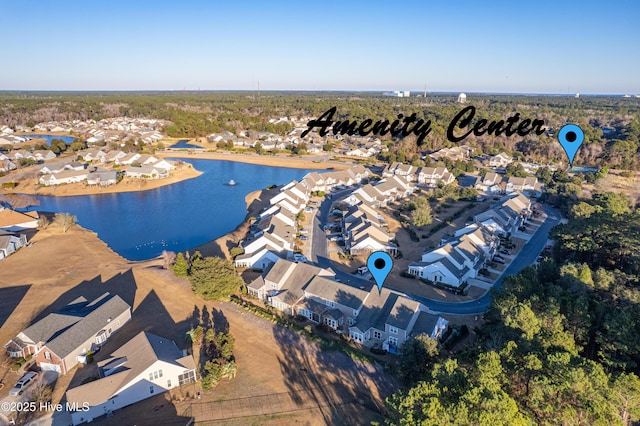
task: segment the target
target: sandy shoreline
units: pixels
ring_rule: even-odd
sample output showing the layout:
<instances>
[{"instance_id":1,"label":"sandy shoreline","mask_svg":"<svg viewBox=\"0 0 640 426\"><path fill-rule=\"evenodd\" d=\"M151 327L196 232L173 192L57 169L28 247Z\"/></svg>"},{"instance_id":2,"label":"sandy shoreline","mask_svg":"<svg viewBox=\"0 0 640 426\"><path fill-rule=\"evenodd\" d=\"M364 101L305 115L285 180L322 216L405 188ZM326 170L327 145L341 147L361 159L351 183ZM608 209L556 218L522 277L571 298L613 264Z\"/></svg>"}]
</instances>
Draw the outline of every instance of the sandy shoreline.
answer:
<instances>
[{"instance_id":1,"label":"sandy shoreline","mask_svg":"<svg viewBox=\"0 0 640 426\"><path fill-rule=\"evenodd\" d=\"M213 152L199 152L195 153L184 150L168 151L158 152L154 155L161 158L185 158L219 160L233 161L266 166L291 168L325 170L331 168L338 170L343 170L351 167L354 165L341 162L315 160L316 157L293 157L282 155L275 156L237 153Z\"/></svg>"},{"instance_id":2,"label":"sandy shoreline","mask_svg":"<svg viewBox=\"0 0 640 426\"><path fill-rule=\"evenodd\" d=\"M16 179L19 185L11 189L4 188L0 189L0 194L18 193L30 195L65 196L88 195L143 191L153 189L194 178L199 176L203 173L195 169L188 163L184 163L171 172L168 178L150 179L125 178L117 184L105 187L93 186L86 185L85 183L76 183L48 186L42 186L37 182L38 176L33 172L21 179Z\"/></svg>"}]
</instances>

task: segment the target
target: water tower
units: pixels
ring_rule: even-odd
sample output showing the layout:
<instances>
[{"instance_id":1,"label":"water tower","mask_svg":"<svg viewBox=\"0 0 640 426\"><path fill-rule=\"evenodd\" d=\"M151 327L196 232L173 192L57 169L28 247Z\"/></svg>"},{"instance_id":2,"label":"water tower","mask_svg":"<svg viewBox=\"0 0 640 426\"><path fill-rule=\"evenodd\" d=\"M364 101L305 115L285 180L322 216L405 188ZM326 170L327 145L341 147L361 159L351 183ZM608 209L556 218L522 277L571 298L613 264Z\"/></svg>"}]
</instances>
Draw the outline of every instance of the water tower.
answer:
<instances>
[{"instance_id":1,"label":"water tower","mask_svg":"<svg viewBox=\"0 0 640 426\"><path fill-rule=\"evenodd\" d=\"M464 93L460 93L457 100L458 103L465 103L466 101L466 94Z\"/></svg>"}]
</instances>

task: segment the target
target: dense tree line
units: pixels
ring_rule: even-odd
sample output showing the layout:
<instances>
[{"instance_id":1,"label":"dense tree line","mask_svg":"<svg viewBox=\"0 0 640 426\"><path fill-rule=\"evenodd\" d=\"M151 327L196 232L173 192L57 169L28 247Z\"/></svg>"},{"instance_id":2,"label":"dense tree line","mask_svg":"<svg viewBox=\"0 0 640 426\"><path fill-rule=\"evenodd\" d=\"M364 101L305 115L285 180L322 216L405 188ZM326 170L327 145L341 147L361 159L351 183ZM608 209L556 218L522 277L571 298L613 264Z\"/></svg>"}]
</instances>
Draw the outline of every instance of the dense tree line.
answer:
<instances>
[{"instance_id":1,"label":"dense tree line","mask_svg":"<svg viewBox=\"0 0 640 426\"><path fill-rule=\"evenodd\" d=\"M455 145L446 139L446 129L452 119L461 108L454 95L430 95L426 98L387 98L374 93L288 92L269 92L260 96L250 92L134 92L59 93L14 92L0 94L0 124L13 126L53 120L96 119L119 116L138 117L151 117L168 120L173 123L166 130L171 137L198 137L223 130L238 131L269 131L282 134L292 129L291 123L269 123L269 119L284 116L305 116L316 117L336 105L339 120L387 119L392 121L400 114L409 115L415 112L420 119L431 120L432 130L421 147L417 146L414 135L393 141L391 152L383 155L398 161L412 162L419 151L431 151ZM482 119L503 120L519 112L522 118L536 118L545 120L545 126L556 131L568 121L580 125L585 133L585 141L575 160L577 164L608 164L617 168L640 169L640 102L633 98L605 97L583 97L579 98L544 96L475 95L468 100L478 109L472 124ZM534 137L472 136L463 141L484 153L495 154L504 151L525 160L544 162L567 161L554 136L543 135Z\"/></svg>"},{"instance_id":2,"label":"dense tree line","mask_svg":"<svg viewBox=\"0 0 640 426\"><path fill-rule=\"evenodd\" d=\"M410 362L401 362L409 386L388 399L389 424L434 425L464 424L497 425L613 424L628 425L640 419L640 320L640 256L640 213L632 210L622 197L611 194L599 194L578 208L569 222L554 229L553 236L557 240L555 257L505 280L501 290L492 294L492 302L485 316L486 323L478 332L478 345L449 358L439 358L432 344L419 340L411 343L403 352L403 361L409 356Z\"/></svg>"}]
</instances>

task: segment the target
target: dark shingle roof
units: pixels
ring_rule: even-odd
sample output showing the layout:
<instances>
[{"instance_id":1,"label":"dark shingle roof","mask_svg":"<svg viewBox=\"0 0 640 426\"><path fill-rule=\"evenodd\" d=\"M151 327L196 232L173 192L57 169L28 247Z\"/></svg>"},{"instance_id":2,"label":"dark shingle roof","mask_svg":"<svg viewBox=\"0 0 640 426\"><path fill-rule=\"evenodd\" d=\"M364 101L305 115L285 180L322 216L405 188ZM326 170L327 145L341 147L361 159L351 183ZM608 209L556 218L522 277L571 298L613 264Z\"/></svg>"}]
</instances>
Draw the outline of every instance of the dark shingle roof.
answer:
<instances>
[{"instance_id":1,"label":"dark shingle roof","mask_svg":"<svg viewBox=\"0 0 640 426\"><path fill-rule=\"evenodd\" d=\"M35 342L44 342L50 351L63 358L106 327L109 321L130 309L129 305L118 296L105 293L97 299L87 304L78 299L60 311L49 315L23 332Z\"/></svg>"}]
</instances>

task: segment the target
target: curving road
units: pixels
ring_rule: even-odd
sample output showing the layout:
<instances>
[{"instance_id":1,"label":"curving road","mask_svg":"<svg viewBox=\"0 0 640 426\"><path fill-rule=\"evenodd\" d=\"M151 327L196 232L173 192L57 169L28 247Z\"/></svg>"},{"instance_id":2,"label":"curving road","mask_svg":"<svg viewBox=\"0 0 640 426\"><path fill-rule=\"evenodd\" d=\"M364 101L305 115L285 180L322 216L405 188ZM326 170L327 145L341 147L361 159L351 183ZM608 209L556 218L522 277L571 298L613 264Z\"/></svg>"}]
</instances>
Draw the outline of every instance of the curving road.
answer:
<instances>
[{"instance_id":1,"label":"curving road","mask_svg":"<svg viewBox=\"0 0 640 426\"><path fill-rule=\"evenodd\" d=\"M327 220L332 203L346 197L354 190L350 189L331 194L333 198L325 198L317 210L312 222L312 242L309 260L313 263L323 268L332 268L336 273L336 277L343 283L370 291L374 284L373 282L342 271L334 267L333 262L328 258L326 237L323 227ZM551 228L558 224L561 218L560 213L551 206L542 205L547 217L532 237L513 260L493 286L494 289L499 290L505 277L514 275L526 267L534 264L539 254L543 249L548 237ZM385 282L385 287L391 289L423 304L436 313L460 315L472 315L487 311L490 301L490 293L488 292L478 299L466 302L446 302L429 299L405 293L393 287L393 283Z\"/></svg>"}]
</instances>

